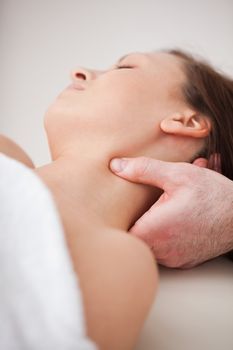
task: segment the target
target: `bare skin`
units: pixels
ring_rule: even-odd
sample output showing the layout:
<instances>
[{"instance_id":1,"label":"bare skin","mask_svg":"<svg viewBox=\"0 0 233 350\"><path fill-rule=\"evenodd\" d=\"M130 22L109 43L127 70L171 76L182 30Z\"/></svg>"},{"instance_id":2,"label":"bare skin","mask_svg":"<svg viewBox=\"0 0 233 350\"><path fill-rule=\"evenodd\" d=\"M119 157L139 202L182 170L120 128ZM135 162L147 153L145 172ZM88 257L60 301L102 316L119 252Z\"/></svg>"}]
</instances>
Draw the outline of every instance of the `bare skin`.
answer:
<instances>
[{"instance_id":1,"label":"bare skin","mask_svg":"<svg viewBox=\"0 0 233 350\"><path fill-rule=\"evenodd\" d=\"M130 225L127 219L121 222L121 226L116 220L105 225L97 219L92 210L83 212L82 206L77 207L78 199L71 198L74 194L74 187L73 183L81 168L73 167L74 161L65 159L57 167L58 160L51 165L35 169L36 174L40 176L50 189L57 205L63 224L64 231L74 268L79 280L83 297L88 336L102 349L133 349L143 323L154 299L158 281L158 271L150 249L142 241L128 235L125 227ZM32 168L33 164L26 152L13 141L6 137L1 136L0 152ZM69 185L69 190L73 195L68 195L68 191L61 191L67 181ZM86 220L87 215L93 217L90 222ZM76 208L77 212L71 211L71 208ZM52 175L54 168L56 175ZM85 186L83 182L80 186ZM119 228L114 228L117 224Z\"/></svg>"},{"instance_id":2,"label":"bare skin","mask_svg":"<svg viewBox=\"0 0 233 350\"><path fill-rule=\"evenodd\" d=\"M182 163L172 163L159 161L147 158L137 158L120 161L120 168L116 171L117 175L134 182L152 185L161 188L164 192L160 198L130 229L131 234L144 240L151 248L159 263L168 267L191 268L203 262L233 250L233 218L232 214L233 204L233 182L217 172L206 168L207 160L201 158L193 162L198 166Z\"/></svg>"},{"instance_id":3,"label":"bare skin","mask_svg":"<svg viewBox=\"0 0 233 350\"><path fill-rule=\"evenodd\" d=\"M108 188L109 174L111 179L111 186L116 189L116 182L108 169L102 170L95 169L95 183L93 183L84 175L94 170L89 170L80 160L66 156L57 159L50 165L35 169L36 174L46 183L52 193L63 223L64 231L74 267L78 277L83 297L88 336L102 349L133 349L141 328L153 301L157 287L158 279L157 267L152 254L148 246L140 240L127 234L126 228L129 224L129 217L117 218L107 214L109 207L102 206L101 201L97 201L97 205L92 206L91 193L97 182L102 181ZM96 215L96 211L100 208L103 216ZM109 200L109 206L113 209ZM90 196L86 197L89 192Z\"/></svg>"},{"instance_id":4,"label":"bare skin","mask_svg":"<svg viewBox=\"0 0 233 350\"><path fill-rule=\"evenodd\" d=\"M32 161L25 151L17 144L12 140L4 135L0 135L0 152L6 155L11 158L15 159L22 163L31 168L34 168L34 165Z\"/></svg>"},{"instance_id":5,"label":"bare skin","mask_svg":"<svg viewBox=\"0 0 233 350\"><path fill-rule=\"evenodd\" d=\"M170 161L187 161L202 148L211 128L208 118L191 109L184 100L180 89L185 78L179 59L165 53L135 53L127 56L118 64L104 71L100 71L77 68L72 73L73 84L62 92L46 112L45 125L52 159L51 163L34 170L51 191L62 221L65 234L75 270L78 276L83 296L88 335L104 350L133 349L156 292L158 280L157 268L150 247L138 238L128 234L129 228L152 204L161 195L161 190L140 184L131 183L114 175L109 168L110 159L125 155L129 157L144 155Z\"/></svg>"}]
</instances>

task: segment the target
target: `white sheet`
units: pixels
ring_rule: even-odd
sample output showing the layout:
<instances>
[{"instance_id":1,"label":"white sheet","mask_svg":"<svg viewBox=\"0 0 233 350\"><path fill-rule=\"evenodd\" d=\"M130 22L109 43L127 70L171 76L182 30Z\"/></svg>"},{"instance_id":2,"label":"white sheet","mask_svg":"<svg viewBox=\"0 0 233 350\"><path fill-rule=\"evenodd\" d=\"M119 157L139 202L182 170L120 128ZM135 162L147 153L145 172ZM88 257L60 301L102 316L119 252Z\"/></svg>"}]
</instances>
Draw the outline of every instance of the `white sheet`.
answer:
<instances>
[{"instance_id":1,"label":"white sheet","mask_svg":"<svg viewBox=\"0 0 233 350\"><path fill-rule=\"evenodd\" d=\"M36 175L29 169L20 163L0 154L0 349L11 350L92 350L97 348L85 337L85 325L83 313L81 293L78 284L77 277L74 272L66 246L59 218L49 191Z\"/></svg>"}]
</instances>

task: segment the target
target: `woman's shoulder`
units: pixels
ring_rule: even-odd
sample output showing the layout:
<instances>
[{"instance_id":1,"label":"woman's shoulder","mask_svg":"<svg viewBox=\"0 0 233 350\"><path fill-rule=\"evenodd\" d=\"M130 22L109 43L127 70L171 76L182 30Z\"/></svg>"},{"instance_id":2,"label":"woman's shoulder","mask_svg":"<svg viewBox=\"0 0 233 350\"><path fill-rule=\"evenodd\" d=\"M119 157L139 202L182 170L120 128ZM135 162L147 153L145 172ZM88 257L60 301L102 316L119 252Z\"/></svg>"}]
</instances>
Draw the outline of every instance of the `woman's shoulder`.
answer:
<instances>
[{"instance_id":1,"label":"woman's shoulder","mask_svg":"<svg viewBox=\"0 0 233 350\"><path fill-rule=\"evenodd\" d=\"M22 163L30 168L35 168L35 167L31 159L27 154L19 145L9 138L4 135L0 134L0 153L2 153L9 157L14 159Z\"/></svg>"},{"instance_id":2,"label":"woman's shoulder","mask_svg":"<svg viewBox=\"0 0 233 350\"><path fill-rule=\"evenodd\" d=\"M157 265L154 256L151 251L149 247L145 242L126 231L119 229L110 229L101 232L101 236L105 241L105 245L107 241L109 245L114 247L113 251L116 251L118 255L120 251L121 252L123 260L126 256L128 261L129 258L133 263L134 267L139 263L141 269L145 268L148 274L148 270L149 268L152 274L158 274ZM101 240L100 236L98 239ZM145 266L142 265L145 264Z\"/></svg>"}]
</instances>

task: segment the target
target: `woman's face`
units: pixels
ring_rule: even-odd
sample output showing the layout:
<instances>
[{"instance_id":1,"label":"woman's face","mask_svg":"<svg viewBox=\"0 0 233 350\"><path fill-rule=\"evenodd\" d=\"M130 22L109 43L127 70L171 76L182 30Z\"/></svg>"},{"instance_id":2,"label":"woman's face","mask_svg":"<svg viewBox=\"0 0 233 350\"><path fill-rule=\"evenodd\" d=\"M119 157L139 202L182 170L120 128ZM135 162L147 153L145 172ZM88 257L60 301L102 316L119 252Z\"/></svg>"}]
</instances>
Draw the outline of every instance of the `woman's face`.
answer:
<instances>
[{"instance_id":1,"label":"woman's face","mask_svg":"<svg viewBox=\"0 0 233 350\"><path fill-rule=\"evenodd\" d=\"M66 138L70 140L80 138L83 134L87 138L89 134L91 140L98 139L119 143L124 151L129 153L147 147L150 142L160 135L161 131L159 127L160 121L170 113L175 111L183 101L181 93L181 86L185 79L179 59L167 53L133 53L126 56L107 70L100 71L78 68L72 71L72 84L61 93L46 113L45 124L48 133L59 133L59 135L52 135L57 139Z\"/></svg>"}]
</instances>

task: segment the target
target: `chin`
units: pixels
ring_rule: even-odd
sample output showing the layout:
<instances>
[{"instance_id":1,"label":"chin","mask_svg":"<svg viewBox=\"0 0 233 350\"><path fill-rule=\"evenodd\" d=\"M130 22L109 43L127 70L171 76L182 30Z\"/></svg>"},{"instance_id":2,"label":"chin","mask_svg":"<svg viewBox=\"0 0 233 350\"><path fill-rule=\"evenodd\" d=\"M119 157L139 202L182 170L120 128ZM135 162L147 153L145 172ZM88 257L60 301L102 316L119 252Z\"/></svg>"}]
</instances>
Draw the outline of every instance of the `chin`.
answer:
<instances>
[{"instance_id":1,"label":"chin","mask_svg":"<svg viewBox=\"0 0 233 350\"><path fill-rule=\"evenodd\" d=\"M56 128L59 123L60 125L63 118L64 120L64 108L62 108L57 103L56 101L50 105L45 112L44 119L44 125L46 132L56 129Z\"/></svg>"},{"instance_id":2,"label":"chin","mask_svg":"<svg viewBox=\"0 0 233 350\"><path fill-rule=\"evenodd\" d=\"M50 104L45 113L44 119L46 123L46 121L51 119L55 121L57 119L65 118L63 119L65 120L66 119L73 114L74 114L74 110L71 108L71 104L65 101L60 100L56 100L51 104Z\"/></svg>"}]
</instances>

